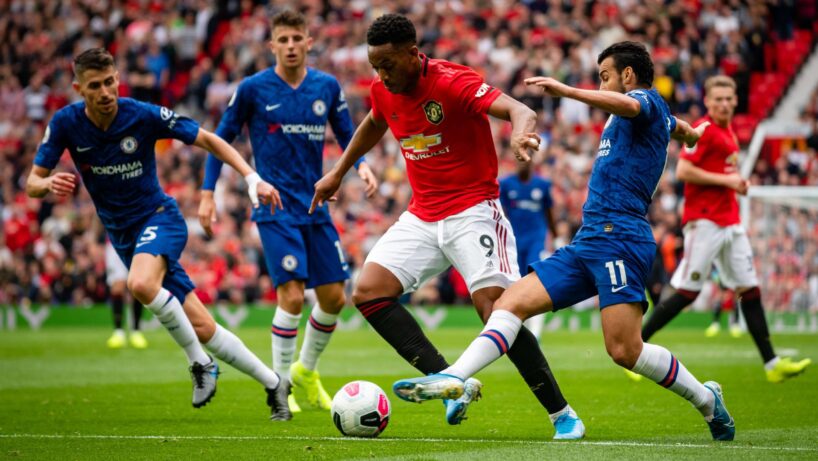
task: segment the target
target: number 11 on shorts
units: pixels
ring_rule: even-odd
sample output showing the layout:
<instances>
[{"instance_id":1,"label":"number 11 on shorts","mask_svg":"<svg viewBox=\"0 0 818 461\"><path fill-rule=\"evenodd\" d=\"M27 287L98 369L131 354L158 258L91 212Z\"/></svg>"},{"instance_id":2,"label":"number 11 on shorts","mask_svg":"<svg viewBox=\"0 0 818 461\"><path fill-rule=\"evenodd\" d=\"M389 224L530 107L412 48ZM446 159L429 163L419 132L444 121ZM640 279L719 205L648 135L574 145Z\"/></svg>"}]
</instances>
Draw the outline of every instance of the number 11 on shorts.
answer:
<instances>
[{"instance_id":1,"label":"number 11 on shorts","mask_svg":"<svg viewBox=\"0 0 818 461\"><path fill-rule=\"evenodd\" d=\"M619 288L615 289L612 286L612 292L615 292L627 285L627 280L626 273L623 260L618 260L614 261L609 261L605 263L605 265L609 272L611 283L611 285L615 286L619 286ZM619 276L620 280L618 283L616 274L615 265L619 270Z\"/></svg>"}]
</instances>

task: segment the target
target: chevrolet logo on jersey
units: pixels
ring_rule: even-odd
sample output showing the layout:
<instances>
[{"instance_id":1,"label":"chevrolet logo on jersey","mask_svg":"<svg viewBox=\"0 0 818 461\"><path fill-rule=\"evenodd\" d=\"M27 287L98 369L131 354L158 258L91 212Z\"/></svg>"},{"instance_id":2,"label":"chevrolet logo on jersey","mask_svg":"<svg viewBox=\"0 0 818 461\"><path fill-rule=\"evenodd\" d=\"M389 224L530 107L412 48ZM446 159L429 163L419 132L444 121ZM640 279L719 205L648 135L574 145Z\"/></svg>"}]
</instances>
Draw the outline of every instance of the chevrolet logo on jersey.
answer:
<instances>
[{"instance_id":1,"label":"chevrolet logo on jersey","mask_svg":"<svg viewBox=\"0 0 818 461\"><path fill-rule=\"evenodd\" d=\"M442 134L435 134L427 136L421 134L417 134L406 138L401 138L400 141L401 148L405 150L410 150L416 153L429 151L430 147L436 146L442 143Z\"/></svg>"}]
</instances>

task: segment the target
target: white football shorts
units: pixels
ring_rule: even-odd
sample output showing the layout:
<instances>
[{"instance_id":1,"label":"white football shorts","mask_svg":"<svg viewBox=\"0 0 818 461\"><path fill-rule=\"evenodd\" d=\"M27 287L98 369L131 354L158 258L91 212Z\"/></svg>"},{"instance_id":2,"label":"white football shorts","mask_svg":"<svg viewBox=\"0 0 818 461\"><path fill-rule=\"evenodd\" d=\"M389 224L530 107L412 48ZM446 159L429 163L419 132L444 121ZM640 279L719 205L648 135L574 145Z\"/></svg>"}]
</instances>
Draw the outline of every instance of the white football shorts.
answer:
<instances>
[{"instance_id":1,"label":"white football shorts","mask_svg":"<svg viewBox=\"0 0 818 461\"><path fill-rule=\"evenodd\" d=\"M753 252L745 228L740 224L723 227L709 220L701 219L688 222L684 228L684 255L671 280L671 284L674 288L700 292L705 282L709 279L713 264L718 272L722 283L726 287L732 289L758 286L758 278L753 262Z\"/></svg>"},{"instance_id":2,"label":"white football shorts","mask_svg":"<svg viewBox=\"0 0 818 461\"><path fill-rule=\"evenodd\" d=\"M400 280L405 292L412 292L426 281L453 265L464 278L471 293L486 287L506 287L520 278L514 234L498 200L488 200L437 222L425 222L408 211L404 212L396 223L392 225L376 244L367 257L366 262L374 262L386 268Z\"/></svg>"}]
</instances>

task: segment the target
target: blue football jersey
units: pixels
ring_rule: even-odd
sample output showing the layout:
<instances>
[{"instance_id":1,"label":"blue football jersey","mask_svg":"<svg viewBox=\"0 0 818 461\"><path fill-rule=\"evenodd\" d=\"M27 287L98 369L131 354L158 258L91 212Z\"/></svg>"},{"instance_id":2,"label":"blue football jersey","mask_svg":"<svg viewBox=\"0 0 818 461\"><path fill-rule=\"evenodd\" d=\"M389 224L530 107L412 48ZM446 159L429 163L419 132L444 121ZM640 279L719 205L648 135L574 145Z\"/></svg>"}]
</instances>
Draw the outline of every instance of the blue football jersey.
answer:
<instances>
[{"instance_id":1,"label":"blue football jersey","mask_svg":"<svg viewBox=\"0 0 818 461\"><path fill-rule=\"evenodd\" d=\"M583 209L583 224L575 239L606 237L635 241L654 242L652 232L646 217L647 211L665 166L670 133L675 130L676 123L665 102L655 89L637 89L626 94L638 101L641 107L640 113L634 119L611 115L603 131L590 179L588 197Z\"/></svg>"},{"instance_id":2,"label":"blue football jersey","mask_svg":"<svg viewBox=\"0 0 818 461\"><path fill-rule=\"evenodd\" d=\"M65 107L56 112L48 126L33 163L50 170L55 168L64 150L68 150L97 209L98 214L105 228L110 231L124 230L139 222L173 199L165 194L158 181L154 147L157 140L172 138L191 144L195 141L199 128L198 122L180 115L167 108L144 103L128 98L119 98L117 115L106 132L98 128L85 114L85 102L79 102Z\"/></svg>"},{"instance_id":3,"label":"blue football jersey","mask_svg":"<svg viewBox=\"0 0 818 461\"><path fill-rule=\"evenodd\" d=\"M342 148L346 148L353 134L354 130L343 92L337 80L329 74L310 68L301 84L294 89L278 75L272 67L243 80L232 97L215 133L230 143L241 133L243 125L247 125L256 168L262 178L277 187L285 209L271 213L269 207L259 207L253 211L252 220L257 221L279 221L297 224L331 222L327 205L317 208L312 215L307 215L314 192L314 184L323 176L323 155L326 126L328 121ZM210 154L207 163L203 189L213 191L223 163Z\"/></svg>"},{"instance_id":4,"label":"blue football jersey","mask_svg":"<svg viewBox=\"0 0 818 461\"><path fill-rule=\"evenodd\" d=\"M510 222L518 243L533 241L544 242L548 229L544 211L552 206L551 193L551 182L537 175L532 175L528 182L522 182L517 174L512 174L500 180L500 200Z\"/></svg>"}]
</instances>

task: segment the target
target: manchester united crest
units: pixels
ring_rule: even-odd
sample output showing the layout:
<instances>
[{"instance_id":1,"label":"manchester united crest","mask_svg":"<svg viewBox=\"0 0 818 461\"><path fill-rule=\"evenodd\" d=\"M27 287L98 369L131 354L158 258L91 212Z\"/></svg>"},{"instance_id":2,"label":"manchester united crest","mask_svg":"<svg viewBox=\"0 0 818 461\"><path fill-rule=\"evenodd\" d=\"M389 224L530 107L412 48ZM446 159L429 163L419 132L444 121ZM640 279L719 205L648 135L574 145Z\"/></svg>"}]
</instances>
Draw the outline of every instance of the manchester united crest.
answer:
<instances>
[{"instance_id":1,"label":"manchester united crest","mask_svg":"<svg viewBox=\"0 0 818 461\"><path fill-rule=\"evenodd\" d=\"M442 106L438 101L431 100L426 102L423 107L428 121L433 124L438 125L444 118Z\"/></svg>"}]
</instances>

